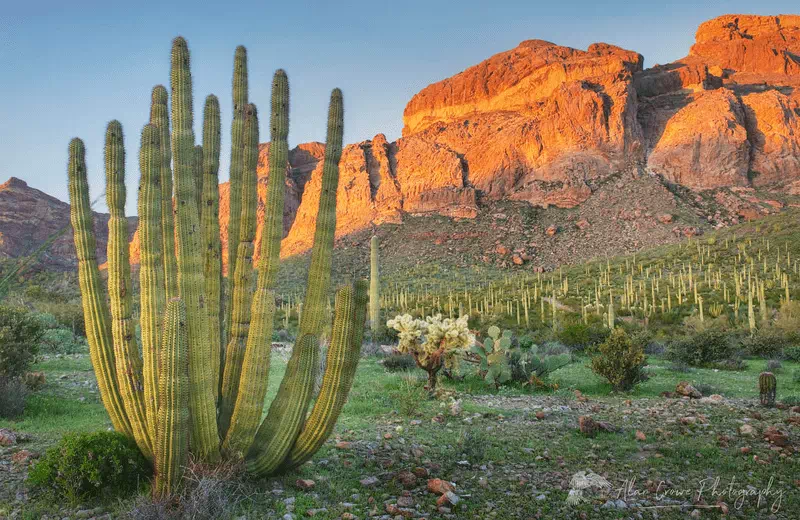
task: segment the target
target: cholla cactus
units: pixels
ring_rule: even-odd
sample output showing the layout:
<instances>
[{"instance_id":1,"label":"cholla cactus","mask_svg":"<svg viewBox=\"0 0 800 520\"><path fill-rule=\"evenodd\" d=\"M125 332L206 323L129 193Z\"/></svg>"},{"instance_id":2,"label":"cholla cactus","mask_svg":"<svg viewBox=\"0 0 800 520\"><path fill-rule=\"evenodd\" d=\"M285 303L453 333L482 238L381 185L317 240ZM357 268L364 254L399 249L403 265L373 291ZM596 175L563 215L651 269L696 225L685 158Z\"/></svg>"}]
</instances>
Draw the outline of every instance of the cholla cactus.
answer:
<instances>
[{"instance_id":1,"label":"cholla cactus","mask_svg":"<svg viewBox=\"0 0 800 520\"><path fill-rule=\"evenodd\" d=\"M398 351L411 354L419 367L428 372L429 378L427 388L431 391L435 390L437 374L443 367L452 370L457 368L460 355L472 346L475 341L474 335L469 331L467 323L468 317L463 315L457 319L443 318L441 314L429 316L424 320L414 319L411 315L406 314L397 316L393 319L387 321L387 326L397 331L399 335Z\"/></svg>"}]
</instances>

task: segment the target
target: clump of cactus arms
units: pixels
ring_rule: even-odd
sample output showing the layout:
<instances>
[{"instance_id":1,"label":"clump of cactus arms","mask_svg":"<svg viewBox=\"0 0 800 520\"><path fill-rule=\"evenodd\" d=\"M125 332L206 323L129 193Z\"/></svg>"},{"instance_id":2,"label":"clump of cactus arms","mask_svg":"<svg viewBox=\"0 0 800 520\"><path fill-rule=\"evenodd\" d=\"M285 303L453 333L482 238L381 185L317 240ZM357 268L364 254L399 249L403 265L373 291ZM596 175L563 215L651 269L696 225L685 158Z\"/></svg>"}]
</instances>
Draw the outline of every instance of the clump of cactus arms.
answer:
<instances>
[{"instance_id":1,"label":"clump of cactus arms","mask_svg":"<svg viewBox=\"0 0 800 520\"><path fill-rule=\"evenodd\" d=\"M479 365L479 373L489 385L499 386L511 380L512 372L507 353L512 347L512 332L507 330L501 333L500 327L492 326L487 331L488 336L482 343L476 342L470 349L470 353L476 357Z\"/></svg>"},{"instance_id":2,"label":"clump of cactus arms","mask_svg":"<svg viewBox=\"0 0 800 520\"><path fill-rule=\"evenodd\" d=\"M774 406L776 397L776 387L777 383L776 376L770 372L762 372L759 376L759 385L760 401L761 405L769 407Z\"/></svg>"},{"instance_id":3,"label":"clump of cactus arms","mask_svg":"<svg viewBox=\"0 0 800 520\"><path fill-rule=\"evenodd\" d=\"M135 338L125 199L124 147L121 124L112 120L106 132L106 192L110 212L108 254L110 308L100 276L96 255L83 142L76 138L70 142L68 169L71 211L87 337L101 397L115 429L133 438L157 470L153 490L158 496L175 492L189 455L208 464L222 459L243 461L253 475L264 476L295 467L309 459L328 438L345 402L354 377L365 326L368 288L365 280L339 290L323 382L315 401L314 393L319 347L330 285L343 124L343 100L338 88L331 95L319 210L300 334L279 390L265 419L261 420L267 386L284 202L284 187L288 155L289 91L286 73L277 70L272 85L269 164L270 174L258 265L253 272L257 201L258 118L256 107L247 103L246 55L243 47L236 50L234 81L234 115L231 169L231 226L237 236L230 236L228 252L222 251L220 238L218 176L220 144L220 114L218 98L210 95L205 101L202 147L195 144L189 51L184 38L173 40L171 67L171 131L166 88L159 86L153 90L151 116L141 135L139 201L141 354ZM231 297L225 302L222 287L222 258L230 259Z\"/></svg>"},{"instance_id":4,"label":"clump of cactus arms","mask_svg":"<svg viewBox=\"0 0 800 520\"><path fill-rule=\"evenodd\" d=\"M570 363L571 359L569 354L540 355L537 344L523 348L514 340L512 332L508 330L502 331L496 326L490 326L487 332L487 337L482 343L476 342L465 356L465 360L478 366L478 375L484 379L487 384L497 387L512 381L520 382L524 385L534 385L538 387L555 387L546 383L547 376L555 370Z\"/></svg>"}]
</instances>

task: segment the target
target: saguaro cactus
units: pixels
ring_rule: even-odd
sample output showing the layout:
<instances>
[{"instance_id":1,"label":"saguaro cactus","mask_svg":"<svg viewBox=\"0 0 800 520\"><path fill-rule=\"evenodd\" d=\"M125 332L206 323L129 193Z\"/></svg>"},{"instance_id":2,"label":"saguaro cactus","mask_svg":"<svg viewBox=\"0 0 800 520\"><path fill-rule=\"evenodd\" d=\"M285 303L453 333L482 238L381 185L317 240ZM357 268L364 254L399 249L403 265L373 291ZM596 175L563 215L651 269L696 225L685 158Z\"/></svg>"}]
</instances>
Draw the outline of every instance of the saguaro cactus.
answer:
<instances>
[{"instance_id":1,"label":"saguaro cactus","mask_svg":"<svg viewBox=\"0 0 800 520\"><path fill-rule=\"evenodd\" d=\"M377 236L372 236L370 243L370 248L371 252L370 259L370 287L369 296L370 324L373 335L378 333L381 325L380 312L380 286L379 263L379 244Z\"/></svg>"},{"instance_id":2,"label":"saguaro cactus","mask_svg":"<svg viewBox=\"0 0 800 520\"><path fill-rule=\"evenodd\" d=\"M313 455L328 437L345 402L354 376L365 325L367 285L363 280L339 292L323 384L310 415L305 419L313 396L321 334L330 291L338 169L342 148L343 109L341 92L335 88L331 97L319 213L300 335L280 388L265 420L260 421L267 385L283 212L283 197L288 155L288 81L282 69L275 73L272 92L270 172L255 295L251 287L257 208L258 123L255 105L247 105L245 48L237 48L234 77L234 146L241 154L237 176L238 188L231 191L231 226L237 230L223 253L220 240L218 175L220 142L219 103L214 95L205 99L202 147L196 146L192 125L192 91L188 46L180 36L173 41L171 82L172 100L172 133L169 129L166 89L154 88L150 122L141 133L139 211L142 355L134 339L125 195L122 129L118 122L109 123L106 148L107 198L111 216L109 223L109 280L110 310L106 303L96 261L83 143L75 138L70 144L69 174L71 209L87 335L101 396L115 429L135 439L142 452L153 459L156 472L154 494L165 495L177 489L189 451L199 459L214 463L220 456L244 460L255 475L266 475L297 466ZM227 253L234 280L231 301L222 302L222 255ZM230 309L232 329L224 357L226 309ZM168 168L171 143L175 177ZM176 260L172 275L167 257Z\"/></svg>"},{"instance_id":3,"label":"saguaro cactus","mask_svg":"<svg viewBox=\"0 0 800 520\"><path fill-rule=\"evenodd\" d=\"M764 406L772 407L775 403L777 381L775 375L770 372L762 372L759 376L759 381L760 403Z\"/></svg>"}]
</instances>

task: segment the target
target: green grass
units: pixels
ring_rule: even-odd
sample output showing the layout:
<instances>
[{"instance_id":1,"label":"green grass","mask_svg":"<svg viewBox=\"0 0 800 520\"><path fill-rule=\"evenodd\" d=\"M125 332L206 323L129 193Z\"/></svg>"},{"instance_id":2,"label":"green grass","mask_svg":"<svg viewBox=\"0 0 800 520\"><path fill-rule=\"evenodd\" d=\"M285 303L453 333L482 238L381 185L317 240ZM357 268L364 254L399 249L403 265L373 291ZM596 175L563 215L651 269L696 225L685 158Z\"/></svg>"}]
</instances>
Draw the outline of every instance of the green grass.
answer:
<instances>
[{"instance_id":1,"label":"green grass","mask_svg":"<svg viewBox=\"0 0 800 520\"><path fill-rule=\"evenodd\" d=\"M495 518L568 517L585 512L593 519L602 510L604 518L628 517L621 512L596 509L610 496L596 495L595 502L575 507L564 504L569 488L562 487L576 471L590 469L604 475L619 489L626 479L636 478L640 492L647 481L670 480L676 488L696 486L703 479L719 476L725 484L735 477L737 487L751 485L761 489L773 476L776 488L786 491L778 518L789 518L800 505L796 484L797 454L780 457L758 438L743 438L737 433L744 417L763 430L768 425L782 425L786 412L758 407L755 382L765 360L750 359L746 370L735 372L694 369L690 373L673 372L664 358L649 357L653 377L629 394L610 395L608 386L591 373L584 358L557 371L551 377L561 385L554 393L513 386L491 391L474 375L457 382L441 380L443 396L437 401L420 390L425 378L421 371L387 373L375 357L362 360L348 401L332 437L310 463L293 473L254 484L253 494L239 504L237 514L258 518L287 513L286 497L294 497L294 515L303 516L307 510L327 508L314 518L339 518L346 510L342 503L352 503L355 516L363 519L370 511L384 515L384 502L393 502L404 490L394 477L398 472L424 466L432 476L456 482L463 503L453 509L458 518L486 518L493 509ZM22 421L1 421L0 426L28 433L33 437L26 449L42 450L68 431L93 431L111 426L91 387L83 383L94 378L86 356L74 356L41 362L35 367L46 372L47 385L32 398ZM681 380L712 385L733 401L723 405L698 405L685 400L658 398L660 391L671 390ZM588 438L576 431L577 416L587 414L620 427L621 431ZM411 492L419 511L439 518L434 495L426 492L424 477ZM56 512L51 496L33 494L23 519ZM275 394L285 367L286 354L273 353L267 404ZM787 375L799 367L797 363L784 363L784 375L779 374L779 398L790 393L800 394L800 386ZM132 500L100 504L117 516L131 507ZM685 518L691 509L660 509L660 518ZM302 492L293 485L297 478L313 479L316 483L313 492ZM451 418L447 405L455 398L462 400L463 413ZM366 489L358 482L368 476L378 476L380 485ZM702 417L706 424L682 424L678 419L688 415ZM573 394L575 388L589 397L589 403L578 402ZM0 510L14 511L14 500L0 501ZM742 511L748 518L759 513L751 502ZM335 449L337 440L352 441L352 449ZM637 429L647 434L646 444L635 439ZM536 410L547 410L544 420L535 418ZM745 457L739 451L745 445L753 450ZM753 454L770 464L754 462Z\"/></svg>"}]
</instances>

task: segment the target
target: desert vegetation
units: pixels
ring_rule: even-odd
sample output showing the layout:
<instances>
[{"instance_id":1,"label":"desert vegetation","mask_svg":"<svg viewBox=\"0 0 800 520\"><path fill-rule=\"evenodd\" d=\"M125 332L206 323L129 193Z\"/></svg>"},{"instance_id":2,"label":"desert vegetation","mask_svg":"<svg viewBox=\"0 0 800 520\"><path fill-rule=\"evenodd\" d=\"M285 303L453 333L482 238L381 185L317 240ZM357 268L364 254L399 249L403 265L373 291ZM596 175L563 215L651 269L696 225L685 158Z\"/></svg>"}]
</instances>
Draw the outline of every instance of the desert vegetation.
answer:
<instances>
[{"instance_id":1,"label":"desert vegetation","mask_svg":"<svg viewBox=\"0 0 800 520\"><path fill-rule=\"evenodd\" d=\"M248 95L248 51L238 46L233 62L229 219L223 232L219 177L222 117L217 96L204 98L201 139L195 139L192 80L188 42L179 36L172 43L170 85L152 89L149 119L139 134L136 263L132 260L126 206L125 140L121 123L112 119L105 131L105 194L108 210L107 264L100 266L84 144L78 137L69 142L67 166L71 227L79 268L64 275L30 270L56 236L25 258L0 265L0 518L41 519L72 518L150 520L182 519L411 518L795 518L800 507L800 227L796 210L627 255L536 269L520 256L513 266L454 267L459 261L400 261L382 239L394 223L369 229L369 250L336 242L339 169L343 146L344 100L339 88L331 92L311 252L281 260L289 148L289 79L283 69L274 73L269 110L269 174L263 211L258 211L259 111Z\"/></svg>"}]
</instances>

